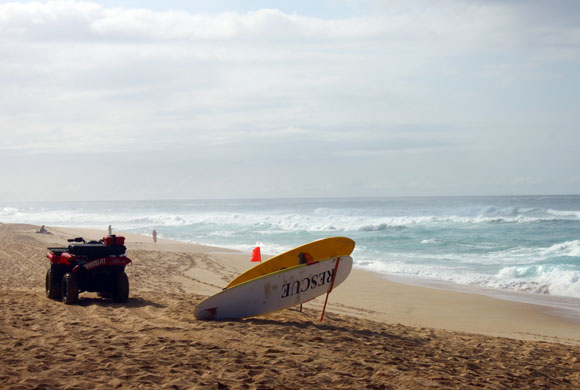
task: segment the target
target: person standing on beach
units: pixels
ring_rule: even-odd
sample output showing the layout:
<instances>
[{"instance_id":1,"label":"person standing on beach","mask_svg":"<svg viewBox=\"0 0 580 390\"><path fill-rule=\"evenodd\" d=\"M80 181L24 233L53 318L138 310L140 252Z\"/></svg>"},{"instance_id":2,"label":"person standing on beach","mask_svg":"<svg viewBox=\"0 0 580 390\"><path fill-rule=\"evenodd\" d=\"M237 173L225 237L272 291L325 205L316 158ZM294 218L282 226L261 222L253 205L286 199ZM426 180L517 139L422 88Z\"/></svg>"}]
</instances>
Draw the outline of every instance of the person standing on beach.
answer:
<instances>
[{"instance_id":1,"label":"person standing on beach","mask_svg":"<svg viewBox=\"0 0 580 390\"><path fill-rule=\"evenodd\" d=\"M158 242L157 241L157 233L155 229L154 229L152 233L154 243Z\"/></svg>"},{"instance_id":2,"label":"person standing on beach","mask_svg":"<svg viewBox=\"0 0 580 390\"><path fill-rule=\"evenodd\" d=\"M112 227L110 224L108 227L108 234L111 235L112 235Z\"/></svg>"}]
</instances>

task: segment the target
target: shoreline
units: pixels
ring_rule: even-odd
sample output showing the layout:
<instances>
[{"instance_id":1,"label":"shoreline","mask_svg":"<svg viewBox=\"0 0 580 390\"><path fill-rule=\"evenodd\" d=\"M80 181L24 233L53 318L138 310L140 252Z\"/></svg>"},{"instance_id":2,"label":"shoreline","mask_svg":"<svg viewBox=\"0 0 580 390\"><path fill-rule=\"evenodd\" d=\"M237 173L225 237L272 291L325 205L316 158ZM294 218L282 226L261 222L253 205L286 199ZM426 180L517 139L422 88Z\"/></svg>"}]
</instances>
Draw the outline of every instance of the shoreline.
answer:
<instances>
[{"instance_id":1,"label":"shoreline","mask_svg":"<svg viewBox=\"0 0 580 390\"><path fill-rule=\"evenodd\" d=\"M473 285L465 285L448 281L432 280L405 276L401 275L376 273L379 277L391 282L412 286L419 287L486 296L491 298L508 301L540 306L548 308L554 311L554 315L560 316L579 324L580 324L580 298L536 293L529 293L511 290L490 288Z\"/></svg>"},{"instance_id":2,"label":"shoreline","mask_svg":"<svg viewBox=\"0 0 580 390\"><path fill-rule=\"evenodd\" d=\"M580 324L580 298L533 293L502 289L496 289L471 285L465 285L449 281L424 279L410 276L391 274L385 274L359 267L355 263L353 266L353 272L363 272L368 273L377 279L382 279L389 282L406 286L447 291L463 294L472 294L499 300L536 306L541 311L560 318L575 324ZM245 256L249 259L251 254L236 249L220 247L211 247L205 244L195 243L165 238L164 240L177 242L189 245L196 245L215 249L207 252L208 254L221 255L230 255L233 253L243 258ZM275 255L262 253L263 259L266 260ZM255 265L251 263L248 263L248 268ZM141 237L148 237L145 234Z\"/></svg>"},{"instance_id":3,"label":"shoreline","mask_svg":"<svg viewBox=\"0 0 580 390\"><path fill-rule=\"evenodd\" d=\"M368 272L376 275L376 277L395 283L412 286L487 296L492 298L549 307L559 311L566 317L571 319L575 322L580 323L580 297L574 297L536 293L471 285L462 284L444 280L422 278L398 274L387 274L367 269L356 265L356 259L354 259L353 270ZM164 240L173 241L185 244L214 248L215 250L206 252L217 255L224 255L235 253L244 256L250 257L250 252L243 251L232 248L212 246L208 244L177 240L170 238L164 238ZM266 260L276 255L262 252L263 259ZM149 235L134 234L138 236L149 238ZM120 233L123 234L133 234L135 233Z\"/></svg>"}]
</instances>

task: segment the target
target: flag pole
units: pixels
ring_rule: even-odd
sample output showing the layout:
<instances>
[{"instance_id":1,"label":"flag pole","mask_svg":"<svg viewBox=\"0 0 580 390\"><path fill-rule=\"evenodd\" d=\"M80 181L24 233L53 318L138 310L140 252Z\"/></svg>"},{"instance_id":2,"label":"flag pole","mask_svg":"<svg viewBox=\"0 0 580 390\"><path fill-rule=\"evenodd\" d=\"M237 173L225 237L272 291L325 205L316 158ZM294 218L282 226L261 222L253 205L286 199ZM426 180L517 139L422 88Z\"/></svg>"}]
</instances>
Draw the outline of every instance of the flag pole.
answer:
<instances>
[{"instance_id":1,"label":"flag pole","mask_svg":"<svg viewBox=\"0 0 580 390\"><path fill-rule=\"evenodd\" d=\"M338 268L340 261L340 257L337 257L336 263L332 279L330 287L327 293L320 320L321 323L323 320L324 314L328 299L329 294L331 293L333 288L337 273Z\"/></svg>"}]
</instances>

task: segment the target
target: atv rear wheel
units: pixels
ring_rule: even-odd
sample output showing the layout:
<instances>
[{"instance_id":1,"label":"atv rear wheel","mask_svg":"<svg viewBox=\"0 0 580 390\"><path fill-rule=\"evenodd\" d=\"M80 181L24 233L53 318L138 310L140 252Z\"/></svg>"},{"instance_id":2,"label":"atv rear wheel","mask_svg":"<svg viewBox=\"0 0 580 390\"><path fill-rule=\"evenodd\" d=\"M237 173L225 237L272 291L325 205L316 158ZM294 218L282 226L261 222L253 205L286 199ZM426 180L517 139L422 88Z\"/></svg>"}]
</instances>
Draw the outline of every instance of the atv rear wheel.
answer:
<instances>
[{"instance_id":1,"label":"atv rear wheel","mask_svg":"<svg viewBox=\"0 0 580 390\"><path fill-rule=\"evenodd\" d=\"M129 283L127 275L125 272L121 272L116 275L115 280L115 285L113 294L113 298L115 302L127 302L129 294Z\"/></svg>"},{"instance_id":2,"label":"atv rear wheel","mask_svg":"<svg viewBox=\"0 0 580 390\"><path fill-rule=\"evenodd\" d=\"M62 300L66 305L74 304L78 302L79 287L78 279L76 275L71 273L66 273L62 280Z\"/></svg>"},{"instance_id":3,"label":"atv rear wheel","mask_svg":"<svg viewBox=\"0 0 580 390\"><path fill-rule=\"evenodd\" d=\"M61 274L55 270L52 265L47 271L45 285L46 291L47 298L59 300L62 298L61 283Z\"/></svg>"}]
</instances>

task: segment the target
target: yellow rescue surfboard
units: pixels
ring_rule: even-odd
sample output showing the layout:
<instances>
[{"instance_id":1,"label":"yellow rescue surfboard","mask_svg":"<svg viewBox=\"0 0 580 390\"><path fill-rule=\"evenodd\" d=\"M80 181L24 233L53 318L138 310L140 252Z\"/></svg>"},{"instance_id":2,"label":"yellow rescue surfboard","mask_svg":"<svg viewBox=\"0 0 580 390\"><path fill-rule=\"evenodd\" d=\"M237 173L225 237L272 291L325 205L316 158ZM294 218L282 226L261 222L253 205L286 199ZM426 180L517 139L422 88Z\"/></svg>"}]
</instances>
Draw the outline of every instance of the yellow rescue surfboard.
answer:
<instances>
[{"instance_id":1,"label":"yellow rescue surfboard","mask_svg":"<svg viewBox=\"0 0 580 390\"><path fill-rule=\"evenodd\" d=\"M345 237L331 237L315 241L301 246L273 257L244 272L231 281L227 286L226 289L256 278L281 270L281 269L294 267L305 261L309 263L325 260L332 257L347 256L351 254L355 246L355 242L349 238Z\"/></svg>"},{"instance_id":2,"label":"yellow rescue surfboard","mask_svg":"<svg viewBox=\"0 0 580 390\"><path fill-rule=\"evenodd\" d=\"M321 295L327 294L343 282L351 272L353 260L350 256L342 256L315 262L310 265L305 264L271 273L224 290L204 300L195 307L194 316L200 320L213 320L236 319L251 317L266 314L304 303Z\"/></svg>"}]
</instances>

